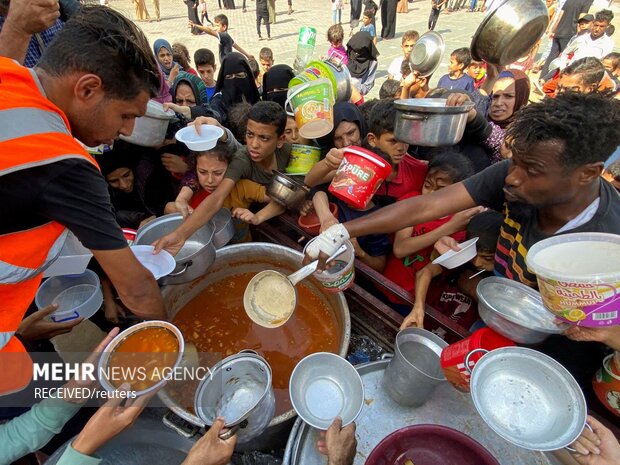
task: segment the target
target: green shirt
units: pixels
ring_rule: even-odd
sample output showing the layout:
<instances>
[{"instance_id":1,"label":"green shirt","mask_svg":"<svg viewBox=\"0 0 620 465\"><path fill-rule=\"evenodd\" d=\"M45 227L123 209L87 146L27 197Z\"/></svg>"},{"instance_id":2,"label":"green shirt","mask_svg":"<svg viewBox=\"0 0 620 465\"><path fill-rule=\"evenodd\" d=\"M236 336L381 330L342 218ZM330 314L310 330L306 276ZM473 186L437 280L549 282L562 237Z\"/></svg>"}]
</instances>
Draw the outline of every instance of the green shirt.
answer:
<instances>
[{"instance_id":1,"label":"green shirt","mask_svg":"<svg viewBox=\"0 0 620 465\"><path fill-rule=\"evenodd\" d=\"M271 181L273 176L271 172L266 171L250 159L246 146L244 146L234 154L233 158L226 171L225 177L237 182L241 179L248 179L263 185L268 185ZM275 153L277 170L283 172L288 163L291 151L291 144L285 143L281 148L277 148Z\"/></svg>"}]
</instances>

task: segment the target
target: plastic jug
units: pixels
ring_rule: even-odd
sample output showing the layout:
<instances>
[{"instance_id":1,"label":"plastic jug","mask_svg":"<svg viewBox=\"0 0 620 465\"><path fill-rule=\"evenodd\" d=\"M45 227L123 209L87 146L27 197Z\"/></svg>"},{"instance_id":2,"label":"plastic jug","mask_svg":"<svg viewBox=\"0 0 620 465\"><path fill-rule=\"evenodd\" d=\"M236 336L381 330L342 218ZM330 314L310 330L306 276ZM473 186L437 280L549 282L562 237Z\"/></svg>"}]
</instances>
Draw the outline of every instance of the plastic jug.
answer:
<instances>
[{"instance_id":1,"label":"plastic jug","mask_svg":"<svg viewBox=\"0 0 620 465\"><path fill-rule=\"evenodd\" d=\"M315 28L305 26L300 29L298 40L296 56L293 67L296 73L301 73L305 68L307 64L311 61L316 41L317 32Z\"/></svg>"}]
</instances>

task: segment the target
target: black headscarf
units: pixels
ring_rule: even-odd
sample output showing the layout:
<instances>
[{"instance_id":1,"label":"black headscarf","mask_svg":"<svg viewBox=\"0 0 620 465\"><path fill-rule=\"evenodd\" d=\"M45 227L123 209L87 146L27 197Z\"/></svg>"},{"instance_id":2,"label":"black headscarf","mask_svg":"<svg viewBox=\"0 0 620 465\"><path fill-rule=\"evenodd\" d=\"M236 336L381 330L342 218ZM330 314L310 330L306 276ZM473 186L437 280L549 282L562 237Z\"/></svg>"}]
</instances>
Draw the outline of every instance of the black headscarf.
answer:
<instances>
[{"instance_id":1,"label":"black headscarf","mask_svg":"<svg viewBox=\"0 0 620 465\"><path fill-rule=\"evenodd\" d=\"M292 68L285 64L278 64L269 69L263 76L263 100L273 101L279 104L284 108L287 96L287 92L288 84L294 76L294 72ZM275 89L286 89L281 91L272 91Z\"/></svg>"},{"instance_id":2,"label":"black headscarf","mask_svg":"<svg viewBox=\"0 0 620 465\"><path fill-rule=\"evenodd\" d=\"M201 105L203 102L207 102L206 88L202 80L197 76L182 70L175 79L170 89L172 100L176 104L176 93L178 85L183 82L191 87L197 105Z\"/></svg>"},{"instance_id":3,"label":"black headscarf","mask_svg":"<svg viewBox=\"0 0 620 465\"><path fill-rule=\"evenodd\" d=\"M352 77L359 78L365 74L369 67L371 62L377 59L379 53L369 33L365 31L360 31L353 35L347 44L347 48L348 62L347 66Z\"/></svg>"},{"instance_id":4,"label":"black headscarf","mask_svg":"<svg viewBox=\"0 0 620 465\"><path fill-rule=\"evenodd\" d=\"M253 105L261 99L249 64L243 55L237 52L233 52L226 55L222 63L216 84L216 92L221 92L224 105L228 108L234 104L242 102L244 100ZM225 79L225 75L240 73L246 72L246 78Z\"/></svg>"},{"instance_id":5,"label":"black headscarf","mask_svg":"<svg viewBox=\"0 0 620 465\"><path fill-rule=\"evenodd\" d=\"M339 102L334 105L334 129L326 136L319 140L321 147L328 150L334 147L334 138L335 132L342 121L355 123L359 129L362 142L367 134L367 127L363 115L357 106L349 102Z\"/></svg>"}]
</instances>

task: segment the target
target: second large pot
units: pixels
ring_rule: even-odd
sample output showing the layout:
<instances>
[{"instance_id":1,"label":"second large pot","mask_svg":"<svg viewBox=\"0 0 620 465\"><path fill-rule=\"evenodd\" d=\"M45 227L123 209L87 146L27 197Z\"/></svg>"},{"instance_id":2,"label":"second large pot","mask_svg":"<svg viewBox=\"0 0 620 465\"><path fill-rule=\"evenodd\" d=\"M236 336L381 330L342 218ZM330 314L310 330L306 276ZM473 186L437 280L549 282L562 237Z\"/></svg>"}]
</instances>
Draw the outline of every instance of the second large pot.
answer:
<instances>
[{"instance_id":1,"label":"second large pot","mask_svg":"<svg viewBox=\"0 0 620 465\"><path fill-rule=\"evenodd\" d=\"M433 147L454 145L461 140L466 126L468 113L474 106L473 102L468 102L461 106L446 106L447 99L423 98L425 99L404 99L395 101L396 114L395 131L396 139L413 145Z\"/></svg>"},{"instance_id":2,"label":"second large pot","mask_svg":"<svg viewBox=\"0 0 620 465\"><path fill-rule=\"evenodd\" d=\"M190 282L204 275L216 258L216 250L212 242L215 230L213 223L209 222L200 228L186 240L185 244L174 258L177 264L173 272L160 279L164 285L179 284ZM183 221L182 215L177 213L161 216L138 230L134 245L149 245L178 228Z\"/></svg>"}]
</instances>

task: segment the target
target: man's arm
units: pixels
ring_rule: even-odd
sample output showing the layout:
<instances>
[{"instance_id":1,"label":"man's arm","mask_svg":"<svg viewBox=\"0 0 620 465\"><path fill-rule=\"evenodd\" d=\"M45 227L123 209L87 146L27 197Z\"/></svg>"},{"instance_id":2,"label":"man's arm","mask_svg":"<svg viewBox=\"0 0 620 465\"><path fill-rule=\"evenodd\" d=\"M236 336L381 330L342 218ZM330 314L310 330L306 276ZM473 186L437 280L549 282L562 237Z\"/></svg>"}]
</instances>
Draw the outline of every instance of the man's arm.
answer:
<instances>
[{"instance_id":1,"label":"man's arm","mask_svg":"<svg viewBox=\"0 0 620 465\"><path fill-rule=\"evenodd\" d=\"M163 300L156 281L153 275L139 263L135 256L128 247L116 250L91 250L94 256L112 282L122 302L134 313L138 316L145 319L167 319Z\"/></svg>"},{"instance_id":2,"label":"man's arm","mask_svg":"<svg viewBox=\"0 0 620 465\"><path fill-rule=\"evenodd\" d=\"M11 0L7 17L5 22L0 31L0 56L11 58L23 64L27 53L29 43L33 34L44 31L53 25L60 16L59 5L58 0Z\"/></svg>"}]
</instances>

